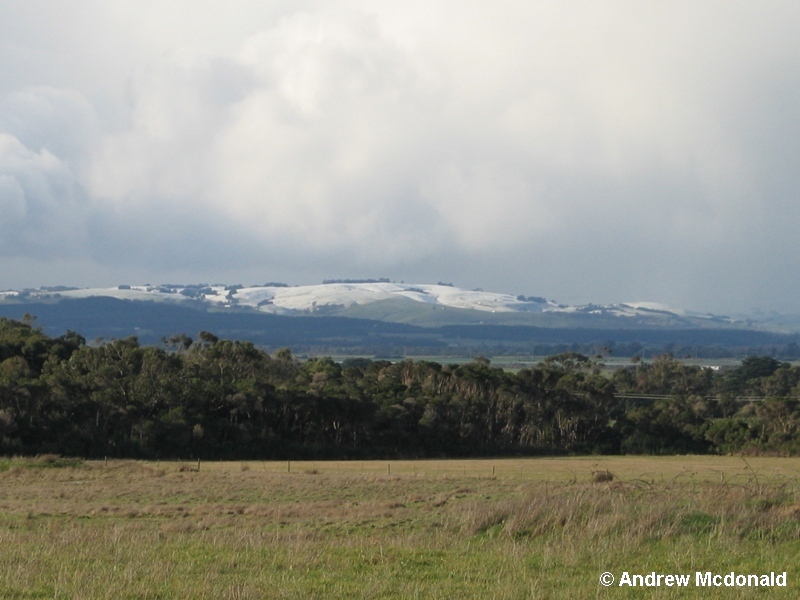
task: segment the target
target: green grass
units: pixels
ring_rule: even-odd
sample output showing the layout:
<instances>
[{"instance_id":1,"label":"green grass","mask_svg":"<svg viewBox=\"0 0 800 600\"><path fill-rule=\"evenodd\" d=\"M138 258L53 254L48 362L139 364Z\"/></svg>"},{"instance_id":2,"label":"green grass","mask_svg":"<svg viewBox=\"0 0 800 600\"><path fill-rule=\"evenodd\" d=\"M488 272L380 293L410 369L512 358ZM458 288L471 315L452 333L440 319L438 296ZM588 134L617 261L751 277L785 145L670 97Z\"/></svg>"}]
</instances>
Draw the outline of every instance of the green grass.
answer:
<instances>
[{"instance_id":1,"label":"green grass","mask_svg":"<svg viewBox=\"0 0 800 600\"><path fill-rule=\"evenodd\" d=\"M518 598L742 598L746 597L797 598L800 584L800 490L798 459L713 457L592 457L588 458L454 461L209 463L157 463L125 461L89 462L56 469L28 468L23 458L0 474L0 598ZM700 571L750 573L788 572L788 587L771 589L691 588L626 589L601 587L597 579L602 571L643 573L694 573Z\"/></svg>"},{"instance_id":2,"label":"green grass","mask_svg":"<svg viewBox=\"0 0 800 600\"><path fill-rule=\"evenodd\" d=\"M43 469L78 468L84 464L83 460L76 458L63 457L58 455L47 454L49 455L42 455L32 458L0 458L0 473L11 469Z\"/></svg>"}]
</instances>

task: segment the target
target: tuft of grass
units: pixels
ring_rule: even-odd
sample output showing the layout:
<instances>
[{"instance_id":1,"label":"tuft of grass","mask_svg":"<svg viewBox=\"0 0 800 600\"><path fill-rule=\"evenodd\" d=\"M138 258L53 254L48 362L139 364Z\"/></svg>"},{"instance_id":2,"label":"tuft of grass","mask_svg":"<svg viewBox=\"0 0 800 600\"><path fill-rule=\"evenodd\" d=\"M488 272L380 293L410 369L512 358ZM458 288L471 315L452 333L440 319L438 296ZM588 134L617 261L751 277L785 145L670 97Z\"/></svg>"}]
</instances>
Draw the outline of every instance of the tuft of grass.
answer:
<instances>
[{"instance_id":1,"label":"tuft of grass","mask_svg":"<svg viewBox=\"0 0 800 600\"><path fill-rule=\"evenodd\" d=\"M592 481L596 483L609 482L614 480L614 476L608 469L600 471L592 471Z\"/></svg>"}]
</instances>

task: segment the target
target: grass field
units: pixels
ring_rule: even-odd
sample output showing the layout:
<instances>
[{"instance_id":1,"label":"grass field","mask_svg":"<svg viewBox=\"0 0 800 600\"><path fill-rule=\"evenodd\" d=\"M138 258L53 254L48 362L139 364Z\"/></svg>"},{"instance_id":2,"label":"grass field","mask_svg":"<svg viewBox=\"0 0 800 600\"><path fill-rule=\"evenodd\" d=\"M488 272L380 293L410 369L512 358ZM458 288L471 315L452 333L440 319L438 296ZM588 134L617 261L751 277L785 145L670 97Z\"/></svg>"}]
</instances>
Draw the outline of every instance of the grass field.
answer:
<instances>
[{"instance_id":1,"label":"grass field","mask_svg":"<svg viewBox=\"0 0 800 600\"><path fill-rule=\"evenodd\" d=\"M112 461L84 462L42 457L35 459L0 459L0 598L493 598L798 598L800 588L800 459L713 457L602 457L514 460L200 463ZM787 586L770 588L695 587L696 571L725 575L787 572ZM605 571L615 574L691 574L690 587L601 587L598 576Z\"/></svg>"}]
</instances>

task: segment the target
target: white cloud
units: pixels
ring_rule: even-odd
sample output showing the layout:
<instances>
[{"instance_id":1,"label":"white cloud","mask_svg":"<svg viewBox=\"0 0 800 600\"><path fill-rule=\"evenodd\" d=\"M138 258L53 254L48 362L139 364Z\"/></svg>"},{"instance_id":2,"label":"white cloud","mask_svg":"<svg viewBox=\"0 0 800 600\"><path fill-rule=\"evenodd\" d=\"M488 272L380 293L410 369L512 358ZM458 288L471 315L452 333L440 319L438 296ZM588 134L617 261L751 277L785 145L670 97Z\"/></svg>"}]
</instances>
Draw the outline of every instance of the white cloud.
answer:
<instances>
[{"instance_id":1,"label":"white cloud","mask_svg":"<svg viewBox=\"0 0 800 600\"><path fill-rule=\"evenodd\" d=\"M90 174L92 194L123 204L130 201L160 203L166 198L191 210L201 209L227 217L252 234L298 240L299 247L321 252L340 250L360 251L370 243L378 251L414 253L447 232L437 231L437 211L428 207L415 180L428 166L425 132L418 129L432 119L425 108L414 107L413 97L426 93L421 85L417 91L413 66L391 40L383 39L369 18L357 13L342 15L300 15L282 20L272 29L247 40L237 54L206 56L183 52L170 55L135 79L132 128L107 137ZM402 225L432 226L431 235L409 234Z\"/></svg>"}]
</instances>

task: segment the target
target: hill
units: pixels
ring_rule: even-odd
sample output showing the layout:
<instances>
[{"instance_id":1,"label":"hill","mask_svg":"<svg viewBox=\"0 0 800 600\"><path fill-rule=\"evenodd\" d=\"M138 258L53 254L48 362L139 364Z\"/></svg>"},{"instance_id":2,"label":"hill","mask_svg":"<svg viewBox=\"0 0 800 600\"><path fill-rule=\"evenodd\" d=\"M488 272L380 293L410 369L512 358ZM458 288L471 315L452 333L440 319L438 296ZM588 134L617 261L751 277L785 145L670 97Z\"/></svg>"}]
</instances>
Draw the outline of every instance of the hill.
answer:
<instances>
[{"instance_id":1,"label":"hill","mask_svg":"<svg viewBox=\"0 0 800 600\"><path fill-rule=\"evenodd\" d=\"M90 340L137 336L142 343L155 344L178 333L195 336L203 330L225 338L247 340L267 348L289 347L298 352L368 354L387 356L409 355L546 354L570 350L611 352L620 357L640 353L669 352L699 356L739 356L750 353L769 353L792 359L800 353L798 335L756 329L750 324L711 315L696 315L647 304L571 307L544 300L461 289L445 285L415 285L380 283L336 283L313 286L123 286L106 289L50 288L0 293L0 316L21 320L25 314L33 315L46 333L57 336L68 330L76 331Z\"/></svg>"}]
</instances>

